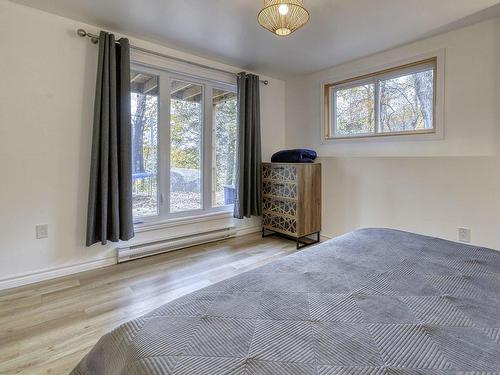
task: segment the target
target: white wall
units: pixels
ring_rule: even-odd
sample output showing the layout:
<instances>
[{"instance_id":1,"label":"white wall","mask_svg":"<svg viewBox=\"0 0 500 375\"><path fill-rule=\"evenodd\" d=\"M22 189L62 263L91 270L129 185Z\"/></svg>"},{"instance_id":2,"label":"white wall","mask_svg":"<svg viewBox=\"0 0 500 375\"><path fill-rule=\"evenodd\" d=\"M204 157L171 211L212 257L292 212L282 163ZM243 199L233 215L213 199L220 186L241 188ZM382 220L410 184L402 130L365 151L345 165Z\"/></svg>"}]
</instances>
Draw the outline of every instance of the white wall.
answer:
<instances>
[{"instance_id":1,"label":"white wall","mask_svg":"<svg viewBox=\"0 0 500 375\"><path fill-rule=\"evenodd\" d=\"M497 18L361 59L287 82L286 93L286 147L310 147L319 151L323 165L323 229L325 234L333 236L366 226L397 228L457 240L457 226L471 227L473 243L500 249L498 230L500 223L500 170L499 165L500 137L500 19ZM445 48L444 138L437 140L416 140L410 136L405 140L395 140L391 137L380 139L321 142L321 104L320 83L338 76L351 75Z\"/></svg>"},{"instance_id":2,"label":"white wall","mask_svg":"<svg viewBox=\"0 0 500 375\"><path fill-rule=\"evenodd\" d=\"M361 227L389 227L453 240L457 240L457 227L467 227L471 229L473 243L493 248L500 249L500 238L498 231L500 220L500 157L465 157L328 157L320 159L323 170L323 225L325 234L336 236Z\"/></svg>"},{"instance_id":3,"label":"white wall","mask_svg":"<svg viewBox=\"0 0 500 375\"><path fill-rule=\"evenodd\" d=\"M0 195L0 280L59 267L76 265L99 260L113 261L115 245L84 247L93 104L97 57L97 47L76 35L76 29L82 27L96 34L99 28L0 0L0 70L2 77L0 95L0 158L1 162ZM279 80L263 77L271 82L261 90L262 112L263 154L266 159L276 150L284 146L284 125L285 83ZM133 44L190 60L234 71L240 70L157 45L131 38ZM138 234L137 239L154 238L175 233L194 231L194 225ZM49 224L49 239L35 240L35 224ZM256 221L235 222L244 227L255 227ZM206 224L216 226L232 219L224 219Z\"/></svg>"}]
</instances>

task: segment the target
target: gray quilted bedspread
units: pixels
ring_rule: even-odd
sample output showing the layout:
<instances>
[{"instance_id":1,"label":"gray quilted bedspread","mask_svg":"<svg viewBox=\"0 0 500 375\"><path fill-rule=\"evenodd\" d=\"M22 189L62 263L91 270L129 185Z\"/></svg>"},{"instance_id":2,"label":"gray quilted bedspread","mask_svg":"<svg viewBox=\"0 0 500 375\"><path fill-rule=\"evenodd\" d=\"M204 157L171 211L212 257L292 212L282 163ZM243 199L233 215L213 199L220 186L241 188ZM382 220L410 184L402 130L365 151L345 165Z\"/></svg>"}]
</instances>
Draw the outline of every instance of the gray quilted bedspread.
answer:
<instances>
[{"instance_id":1,"label":"gray quilted bedspread","mask_svg":"<svg viewBox=\"0 0 500 375\"><path fill-rule=\"evenodd\" d=\"M500 374L500 252L398 231L383 229L364 229L340 237L280 259L257 269L234 277L173 301L138 319L128 322L103 337L74 370L71 374L172 374L176 375L263 374L375 375L408 374L462 374L473 375Z\"/></svg>"}]
</instances>

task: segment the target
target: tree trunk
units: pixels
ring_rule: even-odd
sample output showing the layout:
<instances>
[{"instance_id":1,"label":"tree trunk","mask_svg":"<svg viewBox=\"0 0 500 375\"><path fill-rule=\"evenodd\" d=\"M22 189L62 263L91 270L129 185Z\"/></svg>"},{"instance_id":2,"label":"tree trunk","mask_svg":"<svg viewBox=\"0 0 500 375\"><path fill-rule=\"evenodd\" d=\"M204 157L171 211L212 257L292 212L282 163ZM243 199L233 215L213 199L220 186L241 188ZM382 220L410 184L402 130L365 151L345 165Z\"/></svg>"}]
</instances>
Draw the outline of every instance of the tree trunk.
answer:
<instances>
[{"instance_id":1,"label":"tree trunk","mask_svg":"<svg viewBox=\"0 0 500 375\"><path fill-rule=\"evenodd\" d=\"M374 106L371 104L374 103L374 95L372 93L372 89L369 84L368 86L367 84L366 89L367 97L369 98L368 109L369 113L368 114L368 120L371 125L372 123L374 127L373 131L377 130L375 128L376 125L374 115Z\"/></svg>"},{"instance_id":2,"label":"tree trunk","mask_svg":"<svg viewBox=\"0 0 500 375\"><path fill-rule=\"evenodd\" d=\"M144 163L143 146L144 131L145 125L146 99L146 95L138 95L137 102L137 109L135 115L132 119L133 132L134 136L133 141L133 153L132 157L133 163L132 173L145 173Z\"/></svg>"},{"instance_id":3,"label":"tree trunk","mask_svg":"<svg viewBox=\"0 0 500 375\"><path fill-rule=\"evenodd\" d=\"M386 105L387 97L387 89L385 81L380 81L380 96L379 100L380 104L380 109L379 107L380 113L379 115L380 119L380 131L389 131L389 132L393 131L390 120L392 118L388 112L388 105Z\"/></svg>"},{"instance_id":4,"label":"tree trunk","mask_svg":"<svg viewBox=\"0 0 500 375\"><path fill-rule=\"evenodd\" d=\"M425 125L425 128L433 128L432 102L432 95L428 95L432 92L431 87L432 83L425 80L423 74L415 74L415 84L416 94L419 102Z\"/></svg>"},{"instance_id":5,"label":"tree trunk","mask_svg":"<svg viewBox=\"0 0 500 375\"><path fill-rule=\"evenodd\" d=\"M230 135L230 130L228 130L228 136L227 140L228 140L226 147L227 147L226 158L226 178L225 185L233 185L233 177L235 162L234 157L235 159L234 144L234 139L232 135L231 133Z\"/></svg>"}]
</instances>

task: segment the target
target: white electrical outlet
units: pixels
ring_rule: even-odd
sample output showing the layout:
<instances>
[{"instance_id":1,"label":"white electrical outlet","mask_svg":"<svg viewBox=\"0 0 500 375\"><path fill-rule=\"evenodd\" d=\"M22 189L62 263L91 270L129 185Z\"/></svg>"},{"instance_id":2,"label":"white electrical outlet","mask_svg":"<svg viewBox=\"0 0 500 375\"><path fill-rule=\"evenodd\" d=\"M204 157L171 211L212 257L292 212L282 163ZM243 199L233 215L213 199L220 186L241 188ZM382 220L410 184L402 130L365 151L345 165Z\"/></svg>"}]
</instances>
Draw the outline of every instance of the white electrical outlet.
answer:
<instances>
[{"instance_id":1,"label":"white electrical outlet","mask_svg":"<svg viewBox=\"0 0 500 375\"><path fill-rule=\"evenodd\" d=\"M47 224L43 224L41 225L36 225L35 230L36 228L36 239L41 239L48 238L48 226Z\"/></svg>"},{"instance_id":2,"label":"white electrical outlet","mask_svg":"<svg viewBox=\"0 0 500 375\"><path fill-rule=\"evenodd\" d=\"M469 228L465 228L462 227L458 228L458 239L460 242L464 242L469 243L471 240L471 231Z\"/></svg>"}]
</instances>

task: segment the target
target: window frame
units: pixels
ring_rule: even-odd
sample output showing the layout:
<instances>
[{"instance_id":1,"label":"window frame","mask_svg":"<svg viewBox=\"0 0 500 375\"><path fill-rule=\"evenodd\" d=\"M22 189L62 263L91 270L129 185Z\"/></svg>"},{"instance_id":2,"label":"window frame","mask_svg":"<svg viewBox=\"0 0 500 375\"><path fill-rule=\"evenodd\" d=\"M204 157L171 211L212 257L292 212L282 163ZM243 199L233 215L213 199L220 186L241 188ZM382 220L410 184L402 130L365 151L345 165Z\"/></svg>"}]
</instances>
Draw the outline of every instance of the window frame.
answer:
<instances>
[{"instance_id":1,"label":"window frame","mask_svg":"<svg viewBox=\"0 0 500 375\"><path fill-rule=\"evenodd\" d=\"M205 77L189 72L182 72L159 65L153 65L132 59L130 66L131 71L140 72L157 76L159 88L158 93L158 114L157 181L157 190L158 214L145 216L134 217L134 225L141 227L160 223L186 219L192 217L210 216L214 214L232 212L234 205L213 206L216 202L212 202L212 142L215 124L213 120L212 99L213 89L220 89L237 93L236 82L232 83L214 78L209 75ZM171 83L174 79L195 84L202 86L201 125L201 153L200 157L201 173L200 187L201 199L201 208L194 209L177 212L170 212L170 141L171 131L170 127Z\"/></svg>"},{"instance_id":2,"label":"window frame","mask_svg":"<svg viewBox=\"0 0 500 375\"><path fill-rule=\"evenodd\" d=\"M383 138L387 137L426 136L441 136L440 121L442 101L440 100L442 93L442 73L441 69L443 54L433 54L429 57L422 57L413 61L384 68L371 72L337 80L333 83L322 83L322 93L323 97L322 104L322 139L326 141ZM408 131L380 132L380 81L429 70L430 67L433 71L433 129L427 129ZM352 135L336 135L336 92L342 89L347 89L368 84L374 84L374 118L375 124L373 133L363 133Z\"/></svg>"}]
</instances>

